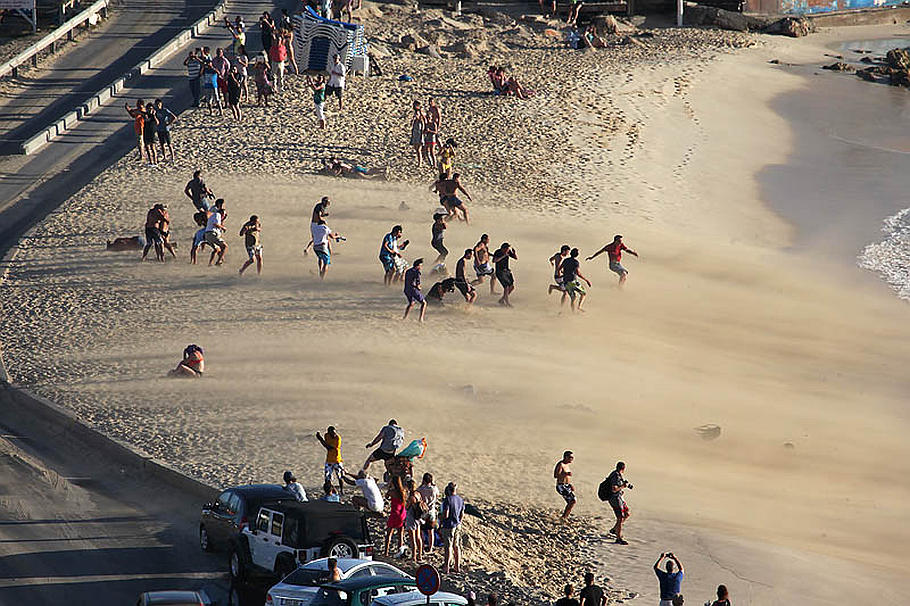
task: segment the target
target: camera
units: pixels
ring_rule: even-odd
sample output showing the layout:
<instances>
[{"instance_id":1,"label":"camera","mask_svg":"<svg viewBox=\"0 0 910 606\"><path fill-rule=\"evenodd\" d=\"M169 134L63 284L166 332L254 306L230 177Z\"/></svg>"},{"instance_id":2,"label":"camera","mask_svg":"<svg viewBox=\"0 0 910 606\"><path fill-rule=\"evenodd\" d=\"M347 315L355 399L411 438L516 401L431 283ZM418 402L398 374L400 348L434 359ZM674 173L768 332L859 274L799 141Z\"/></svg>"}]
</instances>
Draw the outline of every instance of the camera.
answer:
<instances>
[{"instance_id":1,"label":"camera","mask_svg":"<svg viewBox=\"0 0 910 606\"><path fill-rule=\"evenodd\" d=\"M348 239L347 238L342 236L338 236L335 241L344 242Z\"/></svg>"},{"instance_id":2,"label":"camera","mask_svg":"<svg viewBox=\"0 0 910 606\"><path fill-rule=\"evenodd\" d=\"M632 490L634 488L632 484L626 481L625 483L624 481L624 487L630 489L628 490Z\"/></svg>"}]
</instances>

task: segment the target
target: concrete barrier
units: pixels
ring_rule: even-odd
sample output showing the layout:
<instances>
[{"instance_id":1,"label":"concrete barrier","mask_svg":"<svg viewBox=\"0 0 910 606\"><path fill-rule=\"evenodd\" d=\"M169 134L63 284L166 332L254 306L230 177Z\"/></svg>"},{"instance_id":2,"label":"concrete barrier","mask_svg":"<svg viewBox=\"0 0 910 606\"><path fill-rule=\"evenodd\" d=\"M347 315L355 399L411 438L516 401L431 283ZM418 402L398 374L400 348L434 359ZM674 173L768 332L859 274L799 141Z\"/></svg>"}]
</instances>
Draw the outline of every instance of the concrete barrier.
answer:
<instances>
[{"instance_id":1,"label":"concrete barrier","mask_svg":"<svg viewBox=\"0 0 910 606\"><path fill-rule=\"evenodd\" d=\"M123 90L129 80L140 77L155 67L163 63L190 40L201 35L211 26L217 22L224 13L226 0L221 0L214 9L179 33L151 55L132 68L128 72L93 95L91 99L98 99L97 105L93 105L91 100L68 114L21 144L20 152L25 155L33 154L64 133ZM79 115L74 120L65 118L78 111Z\"/></svg>"}]
</instances>

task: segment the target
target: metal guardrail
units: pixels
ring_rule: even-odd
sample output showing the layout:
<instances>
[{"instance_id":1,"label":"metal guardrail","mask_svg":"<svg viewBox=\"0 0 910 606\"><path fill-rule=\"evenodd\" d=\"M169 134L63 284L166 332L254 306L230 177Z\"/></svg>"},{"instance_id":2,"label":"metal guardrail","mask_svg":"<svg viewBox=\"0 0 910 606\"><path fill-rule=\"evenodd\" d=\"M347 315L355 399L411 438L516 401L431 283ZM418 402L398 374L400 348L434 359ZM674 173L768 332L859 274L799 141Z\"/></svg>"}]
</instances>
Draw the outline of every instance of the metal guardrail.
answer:
<instances>
[{"instance_id":1,"label":"metal guardrail","mask_svg":"<svg viewBox=\"0 0 910 606\"><path fill-rule=\"evenodd\" d=\"M201 36L203 31L216 24L225 11L226 0L221 0L211 11L179 33L167 43L122 76L95 93L84 103L78 106L21 144L20 152L25 155L33 154L59 136L76 126L78 122L103 105L127 87L130 80L137 78L164 62L190 40Z\"/></svg>"},{"instance_id":2,"label":"metal guardrail","mask_svg":"<svg viewBox=\"0 0 910 606\"><path fill-rule=\"evenodd\" d=\"M31 60L33 65L37 65L38 54L49 47L55 48L57 42L66 36L68 40L73 40L73 33L76 28L94 18L99 14L105 18L109 5L109 0L97 0L94 4L67 21L49 34L10 60L0 65L0 77L4 77L9 74L18 75L18 68Z\"/></svg>"}]
</instances>

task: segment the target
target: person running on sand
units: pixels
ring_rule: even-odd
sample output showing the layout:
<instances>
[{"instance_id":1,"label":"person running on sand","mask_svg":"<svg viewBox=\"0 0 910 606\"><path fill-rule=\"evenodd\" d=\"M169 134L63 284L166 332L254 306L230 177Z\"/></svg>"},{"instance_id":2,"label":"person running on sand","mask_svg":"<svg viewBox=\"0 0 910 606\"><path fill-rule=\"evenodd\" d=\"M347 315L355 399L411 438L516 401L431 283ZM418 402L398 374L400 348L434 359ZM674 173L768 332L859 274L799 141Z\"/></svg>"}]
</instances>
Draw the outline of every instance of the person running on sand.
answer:
<instances>
[{"instance_id":1,"label":"person running on sand","mask_svg":"<svg viewBox=\"0 0 910 606\"><path fill-rule=\"evenodd\" d=\"M176 254L172 244L169 242L169 231L170 219L167 204L161 204L160 206L161 218L162 216L159 226L159 230L161 234L162 246L166 250L172 255L172 258L176 259Z\"/></svg>"},{"instance_id":2,"label":"person running on sand","mask_svg":"<svg viewBox=\"0 0 910 606\"><path fill-rule=\"evenodd\" d=\"M172 377L179 377L202 378L204 371L204 353L201 347L191 344L185 348L182 359L175 368L169 371L168 375Z\"/></svg>"},{"instance_id":3,"label":"person running on sand","mask_svg":"<svg viewBox=\"0 0 910 606\"><path fill-rule=\"evenodd\" d=\"M495 281L492 277L494 274L494 268L491 262L491 254L489 248L489 243L490 239L488 234L482 234L480 239L473 249L474 257L474 269L477 277L473 284L481 284L486 276L491 276L490 281L490 295L495 294Z\"/></svg>"},{"instance_id":4,"label":"person running on sand","mask_svg":"<svg viewBox=\"0 0 910 606\"><path fill-rule=\"evenodd\" d=\"M144 151L144 142L143 138L144 122L144 101L141 99L137 99L136 108L131 108L128 103L124 103L124 107L129 116L133 119L134 131L136 138L138 155L138 159L141 165L143 159Z\"/></svg>"},{"instance_id":5,"label":"person running on sand","mask_svg":"<svg viewBox=\"0 0 910 606\"><path fill-rule=\"evenodd\" d=\"M590 572L586 572L584 576L584 587L579 594L579 599L582 606L605 606L607 602L606 596L602 588L594 583L594 574Z\"/></svg>"},{"instance_id":6,"label":"person running on sand","mask_svg":"<svg viewBox=\"0 0 910 606\"><path fill-rule=\"evenodd\" d=\"M404 278L404 291L407 301L407 305L404 312L403 320L406 320L412 307L415 303L419 303L420 307L419 322L424 322L427 303L420 286L421 282L421 271L423 259L418 257L413 263L412 267L406 271Z\"/></svg>"},{"instance_id":7,"label":"person running on sand","mask_svg":"<svg viewBox=\"0 0 910 606\"><path fill-rule=\"evenodd\" d=\"M199 228L194 234L193 243L190 252L190 260L192 265L197 264L197 252L200 247L204 247L206 243L204 238L206 229L207 219L207 213L204 211L199 211L193 215L194 220Z\"/></svg>"},{"instance_id":8,"label":"person running on sand","mask_svg":"<svg viewBox=\"0 0 910 606\"><path fill-rule=\"evenodd\" d=\"M410 127L410 145L414 148L417 160L418 167L422 166L423 160L423 135L426 124L426 117L421 108L420 102L416 100L413 103L413 112L411 116Z\"/></svg>"},{"instance_id":9,"label":"person running on sand","mask_svg":"<svg viewBox=\"0 0 910 606\"><path fill-rule=\"evenodd\" d=\"M608 501L612 508L616 517L616 522L609 532L615 536L617 544L628 545L628 542L623 539L622 534L623 525L630 516L630 511L624 500L623 496L625 487L631 490L634 487L626 481L622 475L625 469L625 463L621 461L616 463L616 468L606 479L608 485L610 490Z\"/></svg>"},{"instance_id":10,"label":"person running on sand","mask_svg":"<svg viewBox=\"0 0 910 606\"><path fill-rule=\"evenodd\" d=\"M653 567L655 573L659 580L660 592L660 606L672 606L674 600L680 593L681 585L684 575L684 570L682 564L672 552L661 553ZM665 565L666 571L660 570L660 564L666 558L667 560ZM673 569L678 567L678 571Z\"/></svg>"},{"instance_id":11,"label":"person running on sand","mask_svg":"<svg viewBox=\"0 0 910 606\"><path fill-rule=\"evenodd\" d=\"M331 204L331 200L329 196L325 196L314 206L311 217L311 223L322 224L320 223L325 223L325 218L329 216L328 208Z\"/></svg>"},{"instance_id":12,"label":"person running on sand","mask_svg":"<svg viewBox=\"0 0 910 606\"><path fill-rule=\"evenodd\" d=\"M387 287L392 283L397 271L397 259L401 257L400 251L404 250L409 243L408 239L399 245L399 239L403 233L403 229L401 225L395 225L389 233L384 236L379 253L379 259L383 267L385 273L384 278L384 283Z\"/></svg>"},{"instance_id":13,"label":"person running on sand","mask_svg":"<svg viewBox=\"0 0 910 606\"><path fill-rule=\"evenodd\" d=\"M163 240L161 232L161 224L163 219L162 204L155 204L147 213L145 228L145 234L146 242L141 259L144 262L151 247L154 245L157 261L164 262L163 245Z\"/></svg>"},{"instance_id":14,"label":"person running on sand","mask_svg":"<svg viewBox=\"0 0 910 606\"><path fill-rule=\"evenodd\" d=\"M564 452L562 459L558 461L554 469L553 475L556 480L556 492L565 500L566 505L561 517L566 520L577 502L573 484L571 483L572 475L571 465L574 460L574 456L573 452L568 450Z\"/></svg>"},{"instance_id":15,"label":"person running on sand","mask_svg":"<svg viewBox=\"0 0 910 606\"><path fill-rule=\"evenodd\" d=\"M590 288L592 284L580 271L580 264L578 260L579 252L578 248L573 248L570 253L570 257L562 262L561 267L562 275L565 286L565 291L571 299L571 307L572 311L584 312L582 306L586 296L586 292L582 286L579 280L584 281ZM576 297L578 298L576 305Z\"/></svg>"},{"instance_id":16,"label":"person running on sand","mask_svg":"<svg viewBox=\"0 0 910 606\"><path fill-rule=\"evenodd\" d=\"M467 197L469 201L473 202L472 196L466 191L460 182L460 174L454 173L450 178L445 174L440 174L439 179L431 186L431 190L436 192L439 196L441 205L447 209L450 217L458 217L458 210L462 211L464 221L469 225L469 215L463 201L457 196L457 192L462 192Z\"/></svg>"},{"instance_id":17,"label":"person running on sand","mask_svg":"<svg viewBox=\"0 0 910 606\"><path fill-rule=\"evenodd\" d=\"M566 584L563 591L563 597L555 602L554 606L581 606L578 600L572 597L574 593L574 586L571 584Z\"/></svg>"},{"instance_id":18,"label":"person running on sand","mask_svg":"<svg viewBox=\"0 0 910 606\"><path fill-rule=\"evenodd\" d=\"M452 572L458 573L460 569L460 528L465 507L464 499L457 493L457 483L451 482L445 487L440 516L440 528L444 546L444 560L443 569L446 575Z\"/></svg>"},{"instance_id":19,"label":"person running on sand","mask_svg":"<svg viewBox=\"0 0 910 606\"><path fill-rule=\"evenodd\" d=\"M341 438L334 426L328 426L324 437L317 431L315 435L317 439L326 450L326 455L324 467L324 477L326 483L331 484L333 477L337 479L339 493L343 494L343 483L342 479L344 474L343 462L341 454Z\"/></svg>"},{"instance_id":20,"label":"person running on sand","mask_svg":"<svg viewBox=\"0 0 910 606\"><path fill-rule=\"evenodd\" d=\"M439 253L433 264L444 263L449 251L444 245L443 241L444 237L444 232L447 227L445 220L446 214L442 213L438 213L433 215L434 221L431 230L431 246Z\"/></svg>"},{"instance_id":21,"label":"person running on sand","mask_svg":"<svg viewBox=\"0 0 910 606\"><path fill-rule=\"evenodd\" d=\"M465 273L465 268L468 262L472 261L474 253L472 249L465 249L463 256L456 262L455 286L461 293L468 304L472 304L476 300L477 294L472 284L467 281Z\"/></svg>"},{"instance_id":22,"label":"person running on sand","mask_svg":"<svg viewBox=\"0 0 910 606\"><path fill-rule=\"evenodd\" d=\"M249 220L240 228L239 235L245 238L245 247L248 254L248 259L239 270L240 276L255 260L257 267L257 274L261 275L262 267L262 246L260 241L261 225L258 216L252 215Z\"/></svg>"},{"instance_id":23,"label":"person running on sand","mask_svg":"<svg viewBox=\"0 0 910 606\"><path fill-rule=\"evenodd\" d=\"M727 587L724 585L719 585L717 589L717 599L710 606L731 606L731 602L729 598L729 593Z\"/></svg>"},{"instance_id":24,"label":"person running on sand","mask_svg":"<svg viewBox=\"0 0 910 606\"><path fill-rule=\"evenodd\" d=\"M433 553L435 528L436 529L438 525L438 505L440 493L434 482L433 474L429 473L424 473L422 479L422 484L416 489L422 499L425 506L422 521L424 526L428 531L428 539L424 551L427 555Z\"/></svg>"},{"instance_id":25,"label":"person running on sand","mask_svg":"<svg viewBox=\"0 0 910 606\"><path fill-rule=\"evenodd\" d=\"M342 480L349 485L355 486L361 489L362 495L358 495L352 496L351 501L352 505L376 513L382 513L384 509L384 501L380 490L376 481L372 477L368 476L365 470L361 470L356 476L347 472L343 472Z\"/></svg>"},{"instance_id":26,"label":"person running on sand","mask_svg":"<svg viewBox=\"0 0 910 606\"><path fill-rule=\"evenodd\" d=\"M637 252L626 247L622 239L623 235L615 235L613 242L605 246L593 255L587 258L588 261L592 260L601 254L607 252L609 261L609 269L619 275L619 285L622 286L625 282L629 273L621 264L622 254L623 250L636 257L639 256Z\"/></svg>"},{"instance_id":27,"label":"person running on sand","mask_svg":"<svg viewBox=\"0 0 910 606\"><path fill-rule=\"evenodd\" d=\"M198 211L209 211L209 205L205 200L215 197L213 193L207 186L203 178L203 171L197 169L193 174L193 178L187 182L184 191L185 195L190 199Z\"/></svg>"},{"instance_id":28,"label":"person running on sand","mask_svg":"<svg viewBox=\"0 0 910 606\"><path fill-rule=\"evenodd\" d=\"M500 305L510 307L512 306L508 296L514 291L514 278L509 265L511 259L518 260L517 252L513 249L509 243L505 242L501 246L494 254L492 260L495 267L495 272L496 278L503 287L503 295L498 301Z\"/></svg>"},{"instance_id":29,"label":"person running on sand","mask_svg":"<svg viewBox=\"0 0 910 606\"><path fill-rule=\"evenodd\" d=\"M362 467L362 471L367 471L370 465L374 462L380 460L386 461L393 458L398 448L403 444L404 438L404 431L397 423L396 419L391 419L377 434L371 442L366 445L366 449L370 449L378 444L380 446L370 454Z\"/></svg>"},{"instance_id":30,"label":"person running on sand","mask_svg":"<svg viewBox=\"0 0 910 606\"><path fill-rule=\"evenodd\" d=\"M298 502L307 502L308 500L304 489L291 471L288 470L283 473L284 489L290 493Z\"/></svg>"},{"instance_id":31,"label":"person running on sand","mask_svg":"<svg viewBox=\"0 0 910 606\"><path fill-rule=\"evenodd\" d=\"M342 63L340 54L335 54L333 58L334 63L331 69L327 87L327 96L337 96L338 100L338 107L339 111L343 111L343 100L342 98L345 85L347 67Z\"/></svg>"},{"instance_id":32,"label":"person running on sand","mask_svg":"<svg viewBox=\"0 0 910 606\"><path fill-rule=\"evenodd\" d=\"M321 74L314 77L307 75L307 82L313 91L314 111L320 129L326 129L327 125L325 114L326 92L326 80Z\"/></svg>"},{"instance_id":33,"label":"person running on sand","mask_svg":"<svg viewBox=\"0 0 910 606\"><path fill-rule=\"evenodd\" d=\"M561 266L562 262L569 256L571 249L569 245L562 245L559 251L549 258L549 262L554 268L554 284L549 285L548 290L548 296L555 290L562 292L561 305L564 305L567 297Z\"/></svg>"},{"instance_id":34,"label":"person running on sand","mask_svg":"<svg viewBox=\"0 0 910 606\"><path fill-rule=\"evenodd\" d=\"M210 257L209 266L211 266L217 253L217 259L216 266L223 264L225 254L228 246L226 242L222 237L225 230L224 222L226 215L224 208L224 199L219 198L210 210L210 214L207 221L206 230L204 236L205 242L213 247L213 251Z\"/></svg>"},{"instance_id":35,"label":"person running on sand","mask_svg":"<svg viewBox=\"0 0 910 606\"><path fill-rule=\"evenodd\" d=\"M330 241L338 241L344 239L339 233L333 232L329 226L324 221L321 223L311 223L311 232L314 252L317 257L317 262L320 279L324 279L327 272L328 267L331 263L331 250Z\"/></svg>"}]
</instances>

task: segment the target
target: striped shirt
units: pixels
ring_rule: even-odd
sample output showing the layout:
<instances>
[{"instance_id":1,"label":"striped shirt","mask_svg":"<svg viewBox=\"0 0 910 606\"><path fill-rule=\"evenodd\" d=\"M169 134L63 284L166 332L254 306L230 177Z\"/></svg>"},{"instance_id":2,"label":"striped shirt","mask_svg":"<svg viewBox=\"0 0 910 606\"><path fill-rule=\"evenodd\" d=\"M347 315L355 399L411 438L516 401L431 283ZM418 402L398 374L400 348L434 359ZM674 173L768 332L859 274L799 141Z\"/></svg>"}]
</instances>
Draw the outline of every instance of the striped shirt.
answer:
<instances>
[{"instance_id":1,"label":"striped shirt","mask_svg":"<svg viewBox=\"0 0 910 606\"><path fill-rule=\"evenodd\" d=\"M195 79L199 77L202 69L202 66L200 62L196 60L191 60L186 63L187 75L189 79Z\"/></svg>"}]
</instances>

